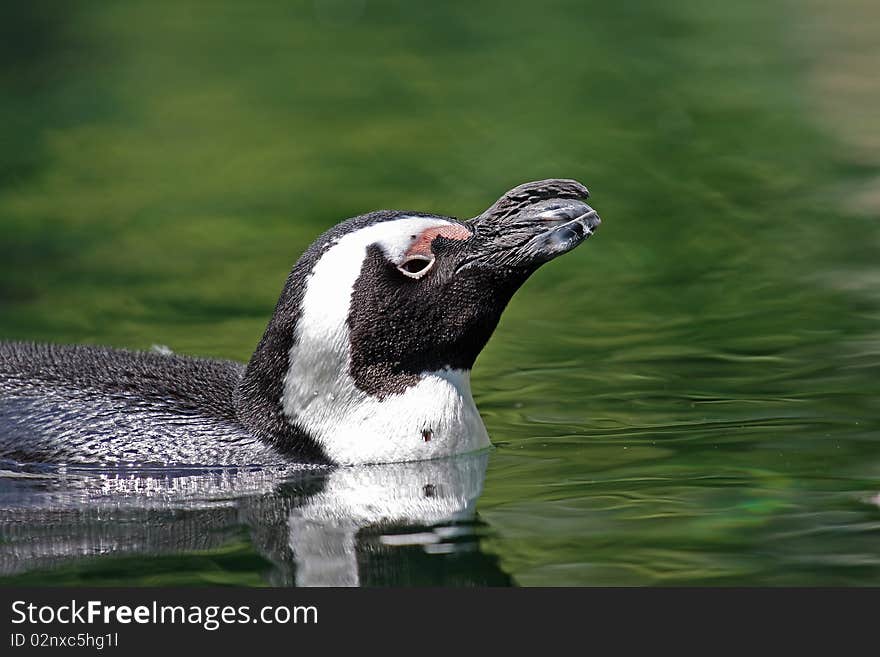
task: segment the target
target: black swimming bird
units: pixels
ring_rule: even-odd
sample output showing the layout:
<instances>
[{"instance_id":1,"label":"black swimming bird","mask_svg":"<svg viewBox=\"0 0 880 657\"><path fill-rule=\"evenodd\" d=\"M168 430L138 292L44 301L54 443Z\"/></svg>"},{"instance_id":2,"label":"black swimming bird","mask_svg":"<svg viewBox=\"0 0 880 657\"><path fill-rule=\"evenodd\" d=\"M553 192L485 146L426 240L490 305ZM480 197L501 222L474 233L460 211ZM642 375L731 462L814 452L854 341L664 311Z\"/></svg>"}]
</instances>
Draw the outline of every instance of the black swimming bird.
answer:
<instances>
[{"instance_id":1,"label":"black swimming bird","mask_svg":"<svg viewBox=\"0 0 880 657\"><path fill-rule=\"evenodd\" d=\"M116 465L237 465L287 462L366 463L418 460L473 451L489 445L489 439L470 392L469 372L513 294L539 266L581 244L600 225L598 214L584 202L589 191L577 181L554 179L523 184L509 191L483 213L468 221L418 212L378 211L344 221L319 237L293 266L267 328L248 364L88 346L62 346L10 342L0 343L0 458L29 462Z\"/></svg>"}]
</instances>

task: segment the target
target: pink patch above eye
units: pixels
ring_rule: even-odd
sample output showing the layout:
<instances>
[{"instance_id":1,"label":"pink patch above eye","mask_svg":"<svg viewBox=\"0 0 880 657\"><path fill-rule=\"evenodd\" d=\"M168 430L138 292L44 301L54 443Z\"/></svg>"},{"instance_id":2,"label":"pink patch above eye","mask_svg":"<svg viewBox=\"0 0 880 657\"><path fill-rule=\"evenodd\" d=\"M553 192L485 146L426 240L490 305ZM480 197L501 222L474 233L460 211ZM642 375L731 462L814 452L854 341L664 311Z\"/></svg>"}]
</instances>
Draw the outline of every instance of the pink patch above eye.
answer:
<instances>
[{"instance_id":1,"label":"pink patch above eye","mask_svg":"<svg viewBox=\"0 0 880 657\"><path fill-rule=\"evenodd\" d=\"M444 225L444 226L429 228L420 233L415 239L409 250L405 254L407 257L415 255L421 255L427 257L432 257L431 245L437 237L456 240L465 240L471 238L471 232L463 226L454 224Z\"/></svg>"}]
</instances>

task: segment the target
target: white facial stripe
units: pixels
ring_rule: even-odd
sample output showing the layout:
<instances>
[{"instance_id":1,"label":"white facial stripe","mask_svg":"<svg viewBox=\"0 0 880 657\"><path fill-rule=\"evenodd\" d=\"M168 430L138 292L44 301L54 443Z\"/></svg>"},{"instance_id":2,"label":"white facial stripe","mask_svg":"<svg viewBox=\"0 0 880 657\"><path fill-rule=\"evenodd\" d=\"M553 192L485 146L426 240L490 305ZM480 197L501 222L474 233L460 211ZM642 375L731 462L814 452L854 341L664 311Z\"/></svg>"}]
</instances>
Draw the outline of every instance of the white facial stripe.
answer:
<instances>
[{"instance_id":1,"label":"white facial stripe","mask_svg":"<svg viewBox=\"0 0 880 657\"><path fill-rule=\"evenodd\" d=\"M339 463L358 463L418 460L478 449L489 445L489 440L470 393L468 373L459 371L427 373L419 384L381 401L358 390L349 374L350 354L347 320L352 293L369 246L377 243L391 261L401 262L414 241L427 229L455 225L445 220L422 217L405 217L369 226L343 236L322 255L307 278L294 345L291 349L281 404L286 415L305 429L319 442L330 458ZM421 437L426 428L433 432L429 442Z\"/></svg>"},{"instance_id":2,"label":"white facial stripe","mask_svg":"<svg viewBox=\"0 0 880 657\"><path fill-rule=\"evenodd\" d=\"M391 262L398 263L403 261L407 252L421 233L430 228L437 228L448 225L449 221L420 217L408 217L381 223L366 228L346 236L342 239L359 236L358 242L367 241L366 245L375 243L380 247Z\"/></svg>"}]
</instances>

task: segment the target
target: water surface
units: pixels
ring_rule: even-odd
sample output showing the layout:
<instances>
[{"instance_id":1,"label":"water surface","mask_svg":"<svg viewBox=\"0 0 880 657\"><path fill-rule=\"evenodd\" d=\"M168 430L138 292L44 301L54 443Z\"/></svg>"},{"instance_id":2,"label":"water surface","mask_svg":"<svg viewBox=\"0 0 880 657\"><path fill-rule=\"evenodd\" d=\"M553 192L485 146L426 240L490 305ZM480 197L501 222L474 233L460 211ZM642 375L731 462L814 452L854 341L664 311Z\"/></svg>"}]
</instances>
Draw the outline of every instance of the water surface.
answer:
<instances>
[{"instance_id":1,"label":"water surface","mask_svg":"<svg viewBox=\"0 0 880 657\"><path fill-rule=\"evenodd\" d=\"M852 0L824 9L820 3L544 3L541 10L499 2L226 3L130 2L27 3L0 9L0 337L105 344L247 360L264 327L290 266L315 236L344 217L387 206L471 217L516 183L547 177L575 177L589 186L604 226L586 245L540 270L515 298L473 373L473 392L496 447L490 454L435 463L337 471L253 471L109 472L6 469L0 480L0 582L7 584L477 584L508 585L682 584L880 584L880 231L880 157L875 6Z\"/></svg>"}]
</instances>

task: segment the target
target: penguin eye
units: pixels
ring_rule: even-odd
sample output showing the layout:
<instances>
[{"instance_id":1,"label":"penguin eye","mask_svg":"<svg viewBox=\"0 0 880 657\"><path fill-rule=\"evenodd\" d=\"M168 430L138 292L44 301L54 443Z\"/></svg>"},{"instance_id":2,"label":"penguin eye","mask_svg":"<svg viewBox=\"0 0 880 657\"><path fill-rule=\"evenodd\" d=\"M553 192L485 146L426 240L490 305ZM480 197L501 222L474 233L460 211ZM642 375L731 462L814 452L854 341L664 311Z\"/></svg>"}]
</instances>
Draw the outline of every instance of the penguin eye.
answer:
<instances>
[{"instance_id":1,"label":"penguin eye","mask_svg":"<svg viewBox=\"0 0 880 657\"><path fill-rule=\"evenodd\" d=\"M400 272L408 277L418 279L425 275L432 267L435 261L435 257L429 257L421 255L412 255L399 265L397 267Z\"/></svg>"}]
</instances>

